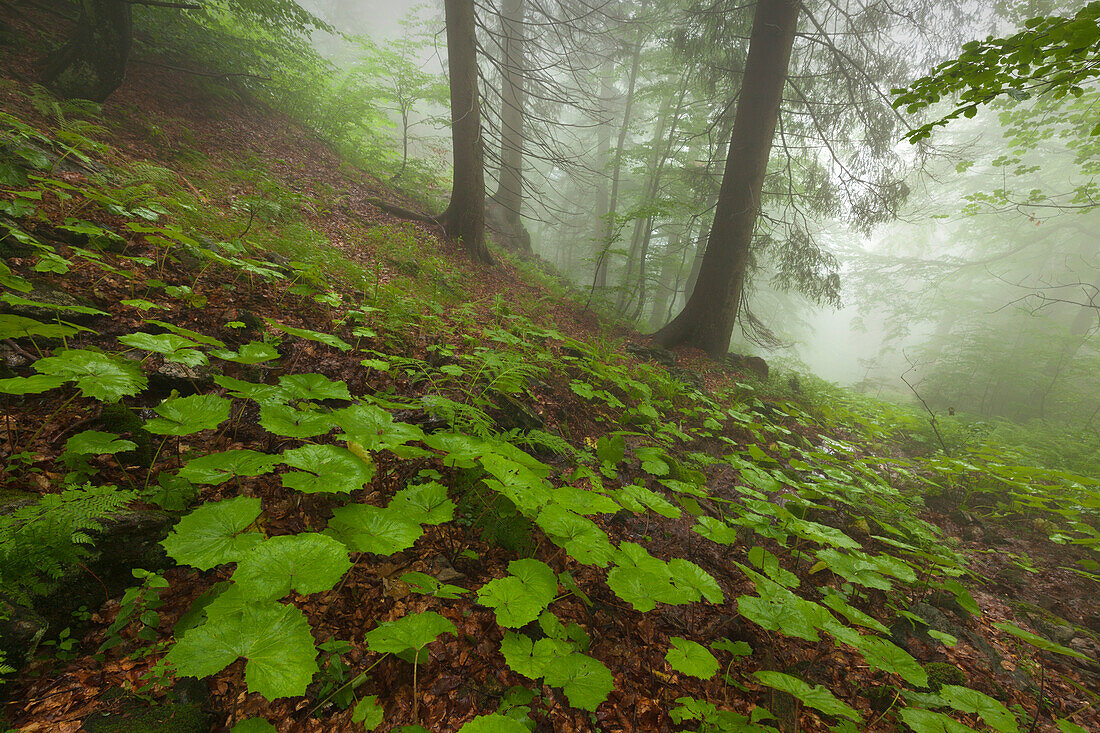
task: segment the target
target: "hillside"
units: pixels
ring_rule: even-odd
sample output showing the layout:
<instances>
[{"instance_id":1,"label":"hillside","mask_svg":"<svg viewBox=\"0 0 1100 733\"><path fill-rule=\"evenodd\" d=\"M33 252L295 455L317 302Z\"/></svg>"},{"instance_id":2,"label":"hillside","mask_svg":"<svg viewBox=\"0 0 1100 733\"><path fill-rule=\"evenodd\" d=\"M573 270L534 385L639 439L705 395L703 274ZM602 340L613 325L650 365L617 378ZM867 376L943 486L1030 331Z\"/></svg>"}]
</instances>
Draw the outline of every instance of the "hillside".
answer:
<instances>
[{"instance_id":1,"label":"hillside","mask_svg":"<svg viewBox=\"0 0 1100 733\"><path fill-rule=\"evenodd\" d=\"M7 724L18 731L210 730L277 731L675 731L1100 731L1100 481L994 443L967 442L963 422L942 422L954 451L941 452L921 412L841 392L804 375L758 376L690 351L664 352L630 329L585 309L585 298L540 264L496 252L496 266L475 265L433 225L401 221L375 205L419 206L348 164L308 130L227 86L160 68L139 65L103 107L60 102L31 85L33 51L8 47L0 68L0 265L4 468L0 542Z\"/></svg>"}]
</instances>

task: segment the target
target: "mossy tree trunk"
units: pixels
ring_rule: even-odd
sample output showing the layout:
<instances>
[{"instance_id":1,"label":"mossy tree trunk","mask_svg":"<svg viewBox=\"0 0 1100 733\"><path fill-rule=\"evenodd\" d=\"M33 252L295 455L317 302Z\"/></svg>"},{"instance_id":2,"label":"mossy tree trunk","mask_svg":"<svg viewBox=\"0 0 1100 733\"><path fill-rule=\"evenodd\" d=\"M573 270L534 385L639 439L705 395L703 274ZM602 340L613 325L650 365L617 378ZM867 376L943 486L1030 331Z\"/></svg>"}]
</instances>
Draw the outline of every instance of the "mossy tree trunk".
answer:
<instances>
[{"instance_id":1,"label":"mossy tree trunk","mask_svg":"<svg viewBox=\"0 0 1100 733\"><path fill-rule=\"evenodd\" d=\"M122 83L132 43L132 17L131 4L125 0L79 0L80 15L73 35L68 42L48 56L41 82L59 97L88 99L98 102L106 100Z\"/></svg>"}]
</instances>

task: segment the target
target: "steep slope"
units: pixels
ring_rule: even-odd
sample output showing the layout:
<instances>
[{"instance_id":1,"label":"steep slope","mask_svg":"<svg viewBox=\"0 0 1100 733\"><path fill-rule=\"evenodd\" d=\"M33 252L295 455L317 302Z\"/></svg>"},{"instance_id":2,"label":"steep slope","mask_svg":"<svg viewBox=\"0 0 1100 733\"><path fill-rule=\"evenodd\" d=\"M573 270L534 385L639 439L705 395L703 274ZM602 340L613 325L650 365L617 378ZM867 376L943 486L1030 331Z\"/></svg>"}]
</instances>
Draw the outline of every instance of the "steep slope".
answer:
<instances>
[{"instance_id":1,"label":"steep slope","mask_svg":"<svg viewBox=\"0 0 1100 733\"><path fill-rule=\"evenodd\" d=\"M8 718L21 731L73 731L136 714L146 702L190 696L162 664L202 681L197 693L216 730L261 717L281 731L392 730L418 723L431 730L902 730L1028 730L1098 730L1095 580L1097 481L1015 466L999 457L908 459L895 448L911 425L859 425L857 410L801 400L685 353L671 370L645 361L663 352L622 353L628 333L581 310L577 296L529 263L476 268L430 227L397 222L369 201L391 195L287 119L240 98L222 99L165 70L135 69L117 98L99 110L62 105L12 80L2 92L3 328L6 488L22 492L24 508L43 496L113 496L173 512L165 569L143 577L143 591L110 597L72 622L78 636L23 668L9 686ZM1042 571L1042 579L1001 576L997 555L973 555L996 543ZM32 596L51 580L25 570L17 587ZM1011 598L1057 594L1056 614ZM69 538L55 532L54 556L64 559ZM29 63L12 54L8 74ZM9 548L2 567L19 567Z\"/></svg>"}]
</instances>

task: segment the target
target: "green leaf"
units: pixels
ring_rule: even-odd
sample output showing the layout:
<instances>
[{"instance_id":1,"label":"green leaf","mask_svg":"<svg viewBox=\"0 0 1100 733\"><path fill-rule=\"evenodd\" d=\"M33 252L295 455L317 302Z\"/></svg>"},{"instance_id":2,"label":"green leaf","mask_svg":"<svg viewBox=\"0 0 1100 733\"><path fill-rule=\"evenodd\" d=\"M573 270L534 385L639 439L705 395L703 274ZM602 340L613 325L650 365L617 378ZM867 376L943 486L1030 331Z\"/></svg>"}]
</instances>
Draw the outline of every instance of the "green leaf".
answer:
<instances>
[{"instance_id":1,"label":"green leaf","mask_svg":"<svg viewBox=\"0 0 1100 733\"><path fill-rule=\"evenodd\" d=\"M563 689L571 706L593 711L606 699L614 686L614 677L608 669L598 661L588 656L578 653L572 653L567 656L556 659L551 662L544 676L546 684Z\"/></svg>"},{"instance_id":2,"label":"green leaf","mask_svg":"<svg viewBox=\"0 0 1100 733\"><path fill-rule=\"evenodd\" d=\"M145 429L152 433L162 435L181 436L193 434L204 430L216 428L230 417L231 400L212 394L202 394L185 397L166 399L153 409L160 417L145 422Z\"/></svg>"},{"instance_id":3,"label":"green leaf","mask_svg":"<svg viewBox=\"0 0 1100 733\"><path fill-rule=\"evenodd\" d=\"M735 544L737 540L737 530L720 520L706 515L699 518L698 522L692 529L697 533L719 544Z\"/></svg>"},{"instance_id":4,"label":"green leaf","mask_svg":"<svg viewBox=\"0 0 1100 733\"><path fill-rule=\"evenodd\" d=\"M283 376L279 378L279 384L283 391L294 398L320 401L328 399L346 400L351 401L352 397L344 381L334 382L320 374L308 373Z\"/></svg>"},{"instance_id":5,"label":"green leaf","mask_svg":"<svg viewBox=\"0 0 1100 733\"><path fill-rule=\"evenodd\" d=\"M261 718L251 718L238 723L231 729L230 733L277 733L277 729L268 720Z\"/></svg>"},{"instance_id":6,"label":"green leaf","mask_svg":"<svg viewBox=\"0 0 1100 733\"><path fill-rule=\"evenodd\" d=\"M395 422L389 413L375 405L354 405L331 413L332 419L345 433L344 439L360 444L364 450L373 451L393 448L411 442L424 439L425 435L419 427L405 423Z\"/></svg>"},{"instance_id":7,"label":"green leaf","mask_svg":"<svg viewBox=\"0 0 1100 733\"><path fill-rule=\"evenodd\" d=\"M241 657L246 658L245 681L250 692L256 692L268 699L303 695L314 674L318 671L315 648L308 620L298 608L275 603L247 603L235 611L213 615L209 609L206 623L186 632L165 657L165 662L174 667L180 676L206 677L215 674Z\"/></svg>"},{"instance_id":8,"label":"green leaf","mask_svg":"<svg viewBox=\"0 0 1100 733\"><path fill-rule=\"evenodd\" d=\"M405 616L395 621L383 623L363 636L371 650L380 653L400 653L411 650L416 651L433 642L442 634L455 634L457 630L453 623L439 614L430 611Z\"/></svg>"},{"instance_id":9,"label":"green leaf","mask_svg":"<svg viewBox=\"0 0 1100 733\"><path fill-rule=\"evenodd\" d=\"M421 535L423 531L421 526L408 521L387 509L361 504L355 504L335 509L329 524L330 531L353 551L389 555L411 547Z\"/></svg>"},{"instance_id":10,"label":"green leaf","mask_svg":"<svg viewBox=\"0 0 1100 733\"><path fill-rule=\"evenodd\" d=\"M828 588L824 596L821 603L845 617L849 622L869 628L884 634L888 634L889 630L884 624L849 604L842 595Z\"/></svg>"},{"instance_id":11,"label":"green leaf","mask_svg":"<svg viewBox=\"0 0 1100 733\"><path fill-rule=\"evenodd\" d=\"M336 336L307 329L298 328L281 324L269 319L265 319L267 324L281 330L290 335L328 345L341 351L349 351L353 349L352 346Z\"/></svg>"},{"instance_id":12,"label":"green leaf","mask_svg":"<svg viewBox=\"0 0 1100 733\"><path fill-rule=\"evenodd\" d=\"M413 592L422 593L444 599L454 599L470 591L459 586L442 583L434 577L424 573L416 572L409 572L402 575L400 580L408 585Z\"/></svg>"},{"instance_id":13,"label":"green leaf","mask_svg":"<svg viewBox=\"0 0 1100 733\"><path fill-rule=\"evenodd\" d=\"M550 493L552 503L565 507L581 515L610 514L617 512L622 508L617 502L606 496L597 492L569 485L554 488Z\"/></svg>"},{"instance_id":14,"label":"green leaf","mask_svg":"<svg viewBox=\"0 0 1100 733\"><path fill-rule=\"evenodd\" d=\"M558 587L557 579L554 573L546 564L534 559L524 559L509 562L509 571L512 575L490 581L478 591L478 601L483 605L494 609L498 623L504 627L518 628L538 618L540 614L555 597Z\"/></svg>"},{"instance_id":15,"label":"green leaf","mask_svg":"<svg viewBox=\"0 0 1100 733\"><path fill-rule=\"evenodd\" d=\"M843 716L855 721L862 721L858 712L837 698L828 690L821 685L811 686L806 682L796 677L773 671L758 671L753 675L767 686L787 693L798 699L804 704L828 715Z\"/></svg>"},{"instance_id":16,"label":"green leaf","mask_svg":"<svg viewBox=\"0 0 1100 733\"><path fill-rule=\"evenodd\" d=\"M410 486L396 493L389 505L389 509L411 523L436 525L451 521L454 517L455 504L448 499L446 488L435 481L422 484Z\"/></svg>"},{"instance_id":17,"label":"green leaf","mask_svg":"<svg viewBox=\"0 0 1100 733\"><path fill-rule=\"evenodd\" d=\"M1074 723L1067 719L1059 719L1055 721L1061 733L1088 733L1086 729ZM1100 132L1094 130L1093 135L1100 134Z\"/></svg>"},{"instance_id":18,"label":"green leaf","mask_svg":"<svg viewBox=\"0 0 1100 733\"><path fill-rule=\"evenodd\" d=\"M254 383L218 375L213 378L215 383L226 389L231 396L254 400L262 405L271 404L281 404L287 402L290 398L278 386Z\"/></svg>"},{"instance_id":19,"label":"green leaf","mask_svg":"<svg viewBox=\"0 0 1100 733\"><path fill-rule=\"evenodd\" d=\"M246 531L261 514L260 498L238 497L218 502L209 502L199 507L180 520L162 544L169 555L179 563L207 570L224 563L237 562L264 539L260 533Z\"/></svg>"},{"instance_id":20,"label":"green leaf","mask_svg":"<svg viewBox=\"0 0 1100 733\"><path fill-rule=\"evenodd\" d=\"M364 698L355 705L352 716L352 722L362 724L365 731L371 731L378 727L384 721L384 710L378 701L378 697L373 695Z\"/></svg>"},{"instance_id":21,"label":"green leaf","mask_svg":"<svg viewBox=\"0 0 1100 733\"><path fill-rule=\"evenodd\" d=\"M38 372L63 378L67 381L75 381L83 396L110 403L116 402L124 396L132 396L145 389L148 383L138 364L128 359L83 349L67 349L54 356L38 360L33 366Z\"/></svg>"},{"instance_id":22,"label":"green leaf","mask_svg":"<svg viewBox=\"0 0 1100 733\"><path fill-rule=\"evenodd\" d=\"M137 332L117 337L119 342L130 347L163 355L166 360L194 367L208 364L207 356L195 348L199 345L192 340L173 334L161 334L155 335L142 332Z\"/></svg>"},{"instance_id":23,"label":"green leaf","mask_svg":"<svg viewBox=\"0 0 1100 733\"><path fill-rule=\"evenodd\" d=\"M77 455L92 455L113 454L135 449L137 445L131 441L119 439L117 434L93 430L87 430L76 434L67 440L65 447L65 453Z\"/></svg>"},{"instance_id":24,"label":"green leaf","mask_svg":"<svg viewBox=\"0 0 1100 733\"><path fill-rule=\"evenodd\" d=\"M552 505L543 509L538 515L536 522L553 542L563 548L569 555L582 564L592 564L602 567L606 566L614 555L614 551L604 531L592 521L575 513L556 505Z\"/></svg>"},{"instance_id":25,"label":"green leaf","mask_svg":"<svg viewBox=\"0 0 1100 733\"><path fill-rule=\"evenodd\" d=\"M0 393L22 396L29 394L37 394L60 387L68 380L63 377L39 374L28 377L16 377L0 379Z\"/></svg>"},{"instance_id":26,"label":"green leaf","mask_svg":"<svg viewBox=\"0 0 1100 733\"><path fill-rule=\"evenodd\" d=\"M0 314L0 339L12 339L41 337L48 338L66 338L78 332L77 328L54 323L43 323L34 319L16 315Z\"/></svg>"},{"instance_id":27,"label":"green leaf","mask_svg":"<svg viewBox=\"0 0 1100 733\"><path fill-rule=\"evenodd\" d=\"M956 579L950 578L943 582L943 586L955 596L958 603L961 607L973 616L978 617L982 617L982 611L970 592Z\"/></svg>"},{"instance_id":28,"label":"green leaf","mask_svg":"<svg viewBox=\"0 0 1100 733\"><path fill-rule=\"evenodd\" d=\"M273 346L264 342L253 341L242 345L237 352L224 349L211 350L210 355L223 360L248 365L252 365L280 358L279 352Z\"/></svg>"},{"instance_id":29,"label":"green leaf","mask_svg":"<svg viewBox=\"0 0 1100 733\"><path fill-rule=\"evenodd\" d=\"M239 561L232 580L249 600L275 600L283 597L293 590L304 595L326 591L334 587L351 566L346 546L331 537L315 533L299 533L301 534L272 537L253 549Z\"/></svg>"},{"instance_id":30,"label":"green leaf","mask_svg":"<svg viewBox=\"0 0 1100 733\"><path fill-rule=\"evenodd\" d=\"M977 691L961 686L944 684L938 692L939 697L952 708L961 712L979 715L987 725L1000 733L1017 733L1019 728L1017 719L1002 703Z\"/></svg>"},{"instance_id":31,"label":"green leaf","mask_svg":"<svg viewBox=\"0 0 1100 733\"><path fill-rule=\"evenodd\" d=\"M887 640L876 636L855 634L850 639L846 636L843 641L850 643L860 651L869 665L875 669L898 675L917 688L925 688L928 684L928 674L909 653Z\"/></svg>"},{"instance_id":32,"label":"green leaf","mask_svg":"<svg viewBox=\"0 0 1100 733\"><path fill-rule=\"evenodd\" d=\"M696 642L678 637L670 637L672 648L667 652L665 658L669 665L676 671L705 680L714 676L720 667L716 658L704 647Z\"/></svg>"},{"instance_id":33,"label":"green leaf","mask_svg":"<svg viewBox=\"0 0 1100 733\"><path fill-rule=\"evenodd\" d=\"M280 436L302 439L316 437L329 432L335 427L330 415L307 410L299 410L284 404L261 404L260 413L260 424L267 431Z\"/></svg>"},{"instance_id":34,"label":"green leaf","mask_svg":"<svg viewBox=\"0 0 1100 733\"><path fill-rule=\"evenodd\" d=\"M189 339L203 345L221 349L224 349L226 345L222 341L193 330L182 327L166 322L152 319L148 319L146 322L160 327L172 333Z\"/></svg>"},{"instance_id":35,"label":"green leaf","mask_svg":"<svg viewBox=\"0 0 1100 733\"><path fill-rule=\"evenodd\" d=\"M530 733L528 727L514 719L498 713L479 716L466 723L459 729L459 733Z\"/></svg>"},{"instance_id":36,"label":"green leaf","mask_svg":"<svg viewBox=\"0 0 1100 733\"><path fill-rule=\"evenodd\" d=\"M640 512L642 507L646 507L663 516L675 519L681 515L681 510L666 499L645 487L636 484L632 484L622 488L617 495L623 506L636 512Z\"/></svg>"},{"instance_id":37,"label":"green leaf","mask_svg":"<svg viewBox=\"0 0 1100 733\"><path fill-rule=\"evenodd\" d=\"M903 721L912 728L915 733L976 733L973 729L941 713L912 707L901 710L900 714Z\"/></svg>"},{"instance_id":38,"label":"green leaf","mask_svg":"<svg viewBox=\"0 0 1100 733\"><path fill-rule=\"evenodd\" d=\"M1027 631L1009 623L993 623L992 626L1019 638L1029 644L1043 650L1081 659L1089 659L1086 655L1069 648L1048 640L1042 637Z\"/></svg>"},{"instance_id":39,"label":"green leaf","mask_svg":"<svg viewBox=\"0 0 1100 733\"><path fill-rule=\"evenodd\" d=\"M597 456L602 463L612 466L618 465L624 459L626 445L624 436L620 434L618 435L605 435L600 437L597 441L596 446Z\"/></svg>"},{"instance_id":40,"label":"green leaf","mask_svg":"<svg viewBox=\"0 0 1100 733\"><path fill-rule=\"evenodd\" d=\"M282 463L301 470L282 474L282 486L307 493L348 493L361 489L374 478L375 466L365 462L346 449L328 445L308 445L285 451L282 455Z\"/></svg>"},{"instance_id":41,"label":"green leaf","mask_svg":"<svg viewBox=\"0 0 1100 733\"><path fill-rule=\"evenodd\" d=\"M508 666L517 673L532 679L537 679L545 675L550 664L556 659L569 655L573 650L568 642L553 638L546 638L535 641L523 634L507 630L501 643L501 652Z\"/></svg>"},{"instance_id":42,"label":"green leaf","mask_svg":"<svg viewBox=\"0 0 1100 733\"><path fill-rule=\"evenodd\" d=\"M741 596L737 601L739 613L767 630L777 631L809 641L819 641L818 629L836 621L824 607L801 598L782 586L758 576L756 582L760 597Z\"/></svg>"},{"instance_id":43,"label":"green leaf","mask_svg":"<svg viewBox=\"0 0 1100 733\"><path fill-rule=\"evenodd\" d=\"M280 457L244 449L236 449L212 454L189 460L177 474L193 483L215 485L219 485L238 476L257 476L272 472Z\"/></svg>"},{"instance_id":44,"label":"green leaf","mask_svg":"<svg viewBox=\"0 0 1100 733\"><path fill-rule=\"evenodd\" d=\"M676 558L669 561L667 567L671 574L673 583L677 586L691 590L695 596L696 600L701 596L706 598L709 602L719 604L724 603L724 595L716 580L708 573L690 561Z\"/></svg>"}]
</instances>

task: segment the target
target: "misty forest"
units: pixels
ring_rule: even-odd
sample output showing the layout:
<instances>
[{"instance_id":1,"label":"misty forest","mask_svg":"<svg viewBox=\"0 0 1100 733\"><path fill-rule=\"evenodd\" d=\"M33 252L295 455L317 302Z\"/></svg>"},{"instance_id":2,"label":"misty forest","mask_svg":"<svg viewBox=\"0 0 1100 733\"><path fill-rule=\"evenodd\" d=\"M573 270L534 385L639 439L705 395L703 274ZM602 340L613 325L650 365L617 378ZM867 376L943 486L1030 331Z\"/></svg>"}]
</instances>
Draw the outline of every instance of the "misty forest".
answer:
<instances>
[{"instance_id":1,"label":"misty forest","mask_svg":"<svg viewBox=\"0 0 1100 733\"><path fill-rule=\"evenodd\" d=\"M330 731L608 733L1100 733L1100 2L1056 0L17 0L2 0L0 25L0 730L25 733L324 733Z\"/></svg>"}]
</instances>

